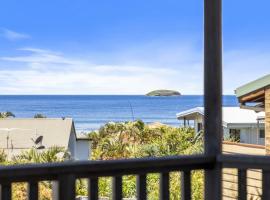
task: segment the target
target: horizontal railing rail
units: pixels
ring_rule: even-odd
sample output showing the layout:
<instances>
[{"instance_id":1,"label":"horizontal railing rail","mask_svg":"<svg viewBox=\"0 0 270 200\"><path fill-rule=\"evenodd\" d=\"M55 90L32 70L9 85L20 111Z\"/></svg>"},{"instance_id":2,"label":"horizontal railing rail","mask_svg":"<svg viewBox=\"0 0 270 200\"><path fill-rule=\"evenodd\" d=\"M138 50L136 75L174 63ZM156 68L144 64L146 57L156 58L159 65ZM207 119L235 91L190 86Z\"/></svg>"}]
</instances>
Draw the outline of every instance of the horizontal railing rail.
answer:
<instances>
[{"instance_id":1,"label":"horizontal railing rail","mask_svg":"<svg viewBox=\"0 0 270 200\"><path fill-rule=\"evenodd\" d=\"M160 157L132 159L115 160L97 161L78 161L57 163L16 165L10 166L4 166L0 167L0 184L3 180L14 181L23 181L31 179L44 180L51 180L56 179L59 175L70 174L74 174L78 178L80 178L91 175L92 176L101 176L124 175L145 173L168 172L179 170L209 169L213 167L215 162L215 157L210 157L202 155L195 155L191 156L180 156Z\"/></svg>"},{"instance_id":2,"label":"horizontal railing rail","mask_svg":"<svg viewBox=\"0 0 270 200\"><path fill-rule=\"evenodd\" d=\"M247 169L255 169L270 170L270 156L265 156L247 155L242 155L239 154L235 155L219 155L217 158L217 163L218 161L221 165L222 163L223 168L228 168Z\"/></svg>"},{"instance_id":3,"label":"horizontal railing rail","mask_svg":"<svg viewBox=\"0 0 270 200\"><path fill-rule=\"evenodd\" d=\"M48 180L56 182L57 188L56 195L54 195L54 199L67 200L75 199L75 180L79 178L85 178L89 179L89 200L98 200L98 178L108 176L112 177L113 182L112 194L113 200L118 200L122 199L122 176L127 175L137 175L137 199L143 200L146 199L146 178L149 173L160 173L160 199L164 200L169 199L169 173L174 171L181 172L181 193L182 199L191 199L191 170L212 169L216 162L215 157L210 157L203 155L194 155L192 156L177 156L153 158L127 159L123 160L91 161L79 161L58 163L42 164L32 164L24 165L4 166L0 167L0 182L2 190L1 193L2 200L11 200L11 184L15 182L28 182L28 199L33 200L38 199L39 190L38 189L38 183L41 181Z\"/></svg>"},{"instance_id":4,"label":"horizontal railing rail","mask_svg":"<svg viewBox=\"0 0 270 200\"><path fill-rule=\"evenodd\" d=\"M46 180L55 181L58 185L56 199L75 199L75 180L79 178L85 178L89 179L89 195L91 200L98 199L98 177L109 176L113 178L113 188L112 190L113 200L122 199L122 176L127 175L137 175L137 199L146 199L146 178L149 173L160 173L160 199L163 200L169 199L169 173L175 171L181 172L181 191L182 199L191 199L191 170L212 169L216 164L220 164L222 168L234 168L238 169L237 179L238 181L238 199L247 199L248 190L247 175L247 170L252 169L258 169L262 170L262 199L270 199L269 189L270 183L270 156L238 155L220 155L216 158L203 155L193 155L191 156L177 156L154 158L126 159L122 160L92 161L71 161L59 163L31 164L7 166L0 167L0 183L2 187L1 194L2 200L11 199L11 184L15 182L27 182L29 187L29 199L33 200L38 199L39 190L38 189L38 182Z\"/></svg>"},{"instance_id":5,"label":"horizontal railing rail","mask_svg":"<svg viewBox=\"0 0 270 200\"><path fill-rule=\"evenodd\" d=\"M39 192L38 185L39 181L53 181L57 184L55 199L75 199L75 180L81 178L85 178L89 180L89 190L88 194L90 200L98 200L98 179L101 177L112 177L112 200L118 200L122 199L122 177L126 175L137 175L137 199L144 200L147 196L146 192L147 182L147 174L156 173L160 173L160 200L168 200L170 195L169 188L170 183L169 172L181 172L181 200L191 199L191 170L201 170L213 169L217 163L223 168L233 168L238 169L237 177L238 187L235 192L238 192L238 199L247 199L248 190L247 175L247 170L252 169L260 169L262 172L262 199L270 199L270 194L269 190L270 184L270 156L230 155L219 155L217 158L204 155L193 155L191 156L177 156L153 158L128 159L122 160L90 161L71 161L59 163L29 164L22 165L4 166L0 167L0 174L1 194L2 200L10 200L12 191L11 184L17 182L24 182L28 183L28 199L33 200L38 199Z\"/></svg>"}]
</instances>

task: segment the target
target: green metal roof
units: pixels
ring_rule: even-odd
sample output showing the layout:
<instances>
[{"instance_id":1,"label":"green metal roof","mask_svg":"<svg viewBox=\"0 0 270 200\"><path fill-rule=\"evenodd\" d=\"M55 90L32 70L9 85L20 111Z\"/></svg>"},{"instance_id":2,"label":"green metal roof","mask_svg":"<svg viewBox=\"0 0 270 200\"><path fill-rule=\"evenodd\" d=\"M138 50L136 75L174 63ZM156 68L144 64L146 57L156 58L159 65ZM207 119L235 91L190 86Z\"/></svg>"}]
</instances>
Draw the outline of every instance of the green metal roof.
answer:
<instances>
[{"instance_id":1,"label":"green metal roof","mask_svg":"<svg viewBox=\"0 0 270 200\"><path fill-rule=\"evenodd\" d=\"M237 97L240 97L255 91L261 89L270 85L270 74L269 74L265 76L256 80L246 84L240 87L235 90L235 93Z\"/></svg>"}]
</instances>

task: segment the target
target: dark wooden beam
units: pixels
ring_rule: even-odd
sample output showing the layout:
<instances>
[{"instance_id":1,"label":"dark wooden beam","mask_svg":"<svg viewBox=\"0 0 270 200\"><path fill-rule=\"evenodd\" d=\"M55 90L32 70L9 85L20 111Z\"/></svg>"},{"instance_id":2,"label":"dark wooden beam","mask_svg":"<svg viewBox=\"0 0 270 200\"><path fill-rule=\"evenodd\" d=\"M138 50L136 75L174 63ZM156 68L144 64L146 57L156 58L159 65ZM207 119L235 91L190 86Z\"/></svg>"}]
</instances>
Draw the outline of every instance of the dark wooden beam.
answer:
<instances>
[{"instance_id":1,"label":"dark wooden beam","mask_svg":"<svg viewBox=\"0 0 270 200\"><path fill-rule=\"evenodd\" d=\"M205 125L205 155L217 156L221 154L222 128L222 0L204 0L204 99L205 113L204 117ZM217 163L213 169L209 170L205 170L205 199L210 200L221 200L221 166Z\"/></svg>"},{"instance_id":2,"label":"dark wooden beam","mask_svg":"<svg viewBox=\"0 0 270 200\"><path fill-rule=\"evenodd\" d=\"M265 90L263 89L256 91L248 94L244 96L238 98L240 102L240 103L251 102L262 102L264 98Z\"/></svg>"}]
</instances>

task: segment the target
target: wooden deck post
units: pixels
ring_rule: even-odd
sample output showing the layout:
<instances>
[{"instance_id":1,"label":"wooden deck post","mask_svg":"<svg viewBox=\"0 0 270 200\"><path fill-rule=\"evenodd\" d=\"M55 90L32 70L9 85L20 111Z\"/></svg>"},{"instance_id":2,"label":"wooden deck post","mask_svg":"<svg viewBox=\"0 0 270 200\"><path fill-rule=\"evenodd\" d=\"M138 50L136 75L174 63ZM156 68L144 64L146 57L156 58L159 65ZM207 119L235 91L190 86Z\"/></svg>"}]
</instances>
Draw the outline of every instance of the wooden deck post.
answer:
<instances>
[{"instance_id":1,"label":"wooden deck post","mask_svg":"<svg viewBox=\"0 0 270 200\"><path fill-rule=\"evenodd\" d=\"M265 140L266 154L269 155L270 153L270 87L269 87L265 89Z\"/></svg>"},{"instance_id":2,"label":"wooden deck post","mask_svg":"<svg viewBox=\"0 0 270 200\"><path fill-rule=\"evenodd\" d=\"M204 0L204 101L205 113L204 117L205 127L205 152L206 156L216 156L221 153L222 123L222 0ZM217 163L214 168L209 170L205 170L205 200L221 200L221 166Z\"/></svg>"}]
</instances>

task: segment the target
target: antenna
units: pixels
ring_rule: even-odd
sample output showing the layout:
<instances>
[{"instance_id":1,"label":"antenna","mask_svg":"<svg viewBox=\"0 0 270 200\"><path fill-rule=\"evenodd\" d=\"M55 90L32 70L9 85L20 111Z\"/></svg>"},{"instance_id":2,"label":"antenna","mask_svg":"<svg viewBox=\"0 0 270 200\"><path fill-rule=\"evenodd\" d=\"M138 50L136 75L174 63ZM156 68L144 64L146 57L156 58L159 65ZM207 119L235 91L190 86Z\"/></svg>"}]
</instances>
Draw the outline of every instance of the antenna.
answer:
<instances>
[{"instance_id":1,"label":"antenna","mask_svg":"<svg viewBox=\"0 0 270 200\"><path fill-rule=\"evenodd\" d=\"M41 144L43 139L43 136L39 136L39 138L38 136L34 142L36 145L39 144Z\"/></svg>"},{"instance_id":2,"label":"antenna","mask_svg":"<svg viewBox=\"0 0 270 200\"><path fill-rule=\"evenodd\" d=\"M34 146L32 146L36 149L44 149L45 147L46 146L42 145L43 137L42 135L38 137L34 140L33 138L30 139L34 142Z\"/></svg>"},{"instance_id":3,"label":"antenna","mask_svg":"<svg viewBox=\"0 0 270 200\"><path fill-rule=\"evenodd\" d=\"M130 101L128 100L131 112L132 116L132 120L135 121L134 117L134 113L132 105Z\"/></svg>"}]
</instances>

